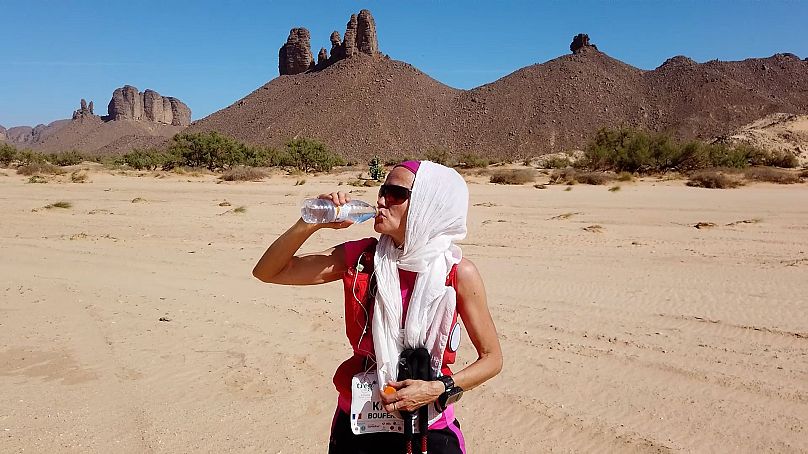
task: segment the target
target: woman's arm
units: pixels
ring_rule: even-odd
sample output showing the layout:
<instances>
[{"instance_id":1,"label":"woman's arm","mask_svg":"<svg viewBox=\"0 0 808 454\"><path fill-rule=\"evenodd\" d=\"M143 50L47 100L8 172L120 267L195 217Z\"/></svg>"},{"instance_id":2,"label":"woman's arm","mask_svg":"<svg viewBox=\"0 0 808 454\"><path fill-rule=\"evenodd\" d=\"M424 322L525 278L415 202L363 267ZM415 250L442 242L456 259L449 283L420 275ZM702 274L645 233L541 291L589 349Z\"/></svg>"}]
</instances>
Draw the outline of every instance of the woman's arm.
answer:
<instances>
[{"instance_id":1,"label":"woman's arm","mask_svg":"<svg viewBox=\"0 0 808 454\"><path fill-rule=\"evenodd\" d=\"M486 294L482 278L475 265L467 259L463 259L457 268L458 294L458 311L471 341L475 347L478 354L478 360L456 373L452 377L456 385L465 390L473 389L496 375L501 371L503 363L502 353L495 326L488 307Z\"/></svg>"},{"instance_id":2,"label":"woman's arm","mask_svg":"<svg viewBox=\"0 0 808 454\"><path fill-rule=\"evenodd\" d=\"M467 259L463 259L457 267L458 294L457 309L470 338L478 353L478 359L473 363L452 376L455 384L465 390L473 389L501 372L503 362L501 349L494 323L489 311L483 281L475 265ZM405 380L406 381L388 383L398 391L388 394L382 393L381 398L388 412L399 410L412 411L436 400L445 390L444 384L440 381Z\"/></svg>"},{"instance_id":3,"label":"woman's arm","mask_svg":"<svg viewBox=\"0 0 808 454\"><path fill-rule=\"evenodd\" d=\"M254 267L253 276L264 282L289 285L306 285L326 283L339 279L347 269L345 262L344 249L339 246L315 253L304 254L299 256L294 255L302 245L313 233L322 228L342 229L352 225L351 221L323 224L309 224L300 219L272 243ZM330 194L323 194L318 197L330 199L339 205L347 203L351 198L346 194L341 192Z\"/></svg>"}]
</instances>

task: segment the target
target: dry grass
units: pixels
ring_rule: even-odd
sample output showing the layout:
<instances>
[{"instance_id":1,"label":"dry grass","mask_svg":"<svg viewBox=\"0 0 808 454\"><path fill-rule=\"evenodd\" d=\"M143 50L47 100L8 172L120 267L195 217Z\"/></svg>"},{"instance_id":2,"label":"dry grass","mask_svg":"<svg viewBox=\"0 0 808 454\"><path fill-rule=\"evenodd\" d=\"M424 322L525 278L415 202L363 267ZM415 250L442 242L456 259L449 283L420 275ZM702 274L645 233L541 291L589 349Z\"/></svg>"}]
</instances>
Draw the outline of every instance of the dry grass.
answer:
<instances>
[{"instance_id":1,"label":"dry grass","mask_svg":"<svg viewBox=\"0 0 808 454\"><path fill-rule=\"evenodd\" d=\"M218 204L218 206L223 207L227 207L231 206L231 203L225 200L225 201L222 202Z\"/></svg>"},{"instance_id":2,"label":"dry grass","mask_svg":"<svg viewBox=\"0 0 808 454\"><path fill-rule=\"evenodd\" d=\"M565 189L565 192L568 192L572 190L572 188L573 187L569 186Z\"/></svg>"},{"instance_id":3,"label":"dry grass","mask_svg":"<svg viewBox=\"0 0 808 454\"><path fill-rule=\"evenodd\" d=\"M692 187L700 187L714 189L718 189L735 188L743 185L742 181L719 170L712 169L714 170L705 170L694 172L690 177L686 184Z\"/></svg>"},{"instance_id":4,"label":"dry grass","mask_svg":"<svg viewBox=\"0 0 808 454\"><path fill-rule=\"evenodd\" d=\"M800 178L803 178L808 179L808 169L804 169L806 170L802 170L799 174Z\"/></svg>"},{"instance_id":5,"label":"dry grass","mask_svg":"<svg viewBox=\"0 0 808 454\"><path fill-rule=\"evenodd\" d=\"M80 170L79 170L72 172L70 175L71 181L74 183L86 183L88 180L88 176L87 172Z\"/></svg>"},{"instance_id":6,"label":"dry grass","mask_svg":"<svg viewBox=\"0 0 808 454\"><path fill-rule=\"evenodd\" d=\"M21 166L17 168L17 174L26 176L30 176L40 174L57 175L61 175L66 172L57 166L47 163L32 163L32 164Z\"/></svg>"},{"instance_id":7,"label":"dry grass","mask_svg":"<svg viewBox=\"0 0 808 454\"><path fill-rule=\"evenodd\" d=\"M594 225L590 225L586 227L583 227L582 230L587 231L593 233L602 233L602 232L604 228L600 225L596 224Z\"/></svg>"},{"instance_id":8,"label":"dry grass","mask_svg":"<svg viewBox=\"0 0 808 454\"><path fill-rule=\"evenodd\" d=\"M552 172L550 176L550 184L564 184L573 185L579 183L593 185L603 185L615 180L616 176L612 172L590 171L582 172L570 167L569 168L559 169Z\"/></svg>"},{"instance_id":9,"label":"dry grass","mask_svg":"<svg viewBox=\"0 0 808 454\"><path fill-rule=\"evenodd\" d=\"M570 218L575 215L580 214L580 212L570 212L566 213L563 213L559 215L548 218L548 220L565 220Z\"/></svg>"},{"instance_id":10,"label":"dry grass","mask_svg":"<svg viewBox=\"0 0 808 454\"><path fill-rule=\"evenodd\" d=\"M768 167L752 167L745 170L744 173L745 178L749 180L756 181L769 182L781 184L792 184L800 182L800 175L790 170Z\"/></svg>"},{"instance_id":11,"label":"dry grass","mask_svg":"<svg viewBox=\"0 0 808 454\"><path fill-rule=\"evenodd\" d=\"M495 172L490 178L491 183L499 184L520 185L535 182L536 177L535 172L531 169L503 169Z\"/></svg>"},{"instance_id":12,"label":"dry grass","mask_svg":"<svg viewBox=\"0 0 808 454\"><path fill-rule=\"evenodd\" d=\"M616 192L621 190L621 187L618 185L616 185L611 187L607 190L610 192Z\"/></svg>"},{"instance_id":13,"label":"dry grass","mask_svg":"<svg viewBox=\"0 0 808 454\"><path fill-rule=\"evenodd\" d=\"M71 202L63 201L59 201L45 206L44 208L47 209L59 208L62 209L68 209L72 207L72 203Z\"/></svg>"},{"instance_id":14,"label":"dry grass","mask_svg":"<svg viewBox=\"0 0 808 454\"><path fill-rule=\"evenodd\" d=\"M533 186L535 187L533 188L540 189L546 189L546 185L542 184L537 184Z\"/></svg>"},{"instance_id":15,"label":"dry grass","mask_svg":"<svg viewBox=\"0 0 808 454\"><path fill-rule=\"evenodd\" d=\"M232 168L222 174L219 178L225 181L259 181L268 176L268 173L264 170L254 167L239 166Z\"/></svg>"},{"instance_id":16,"label":"dry grass","mask_svg":"<svg viewBox=\"0 0 808 454\"><path fill-rule=\"evenodd\" d=\"M137 197L133 199L132 198L131 203L141 203L146 202L146 199L138 197Z\"/></svg>"},{"instance_id":17,"label":"dry grass","mask_svg":"<svg viewBox=\"0 0 808 454\"><path fill-rule=\"evenodd\" d=\"M47 183L47 179L39 175L33 175L28 179L28 183L38 183L40 184Z\"/></svg>"},{"instance_id":18,"label":"dry grass","mask_svg":"<svg viewBox=\"0 0 808 454\"><path fill-rule=\"evenodd\" d=\"M742 224L756 224L762 222L762 218L754 218L750 219L747 219L736 221L726 224L726 226L734 226Z\"/></svg>"},{"instance_id":19,"label":"dry grass","mask_svg":"<svg viewBox=\"0 0 808 454\"><path fill-rule=\"evenodd\" d=\"M247 210L245 206L240 206L232 210L233 213L237 213L239 214L246 213Z\"/></svg>"},{"instance_id":20,"label":"dry grass","mask_svg":"<svg viewBox=\"0 0 808 454\"><path fill-rule=\"evenodd\" d=\"M631 173L627 172L622 172L617 176L617 180L623 182L630 182L634 180L634 176Z\"/></svg>"},{"instance_id":21,"label":"dry grass","mask_svg":"<svg viewBox=\"0 0 808 454\"><path fill-rule=\"evenodd\" d=\"M353 180L348 181L348 185L356 187L372 187L381 185L381 183L375 180L369 179L363 179L359 179Z\"/></svg>"},{"instance_id":22,"label":"dry grass","mask_svg":"<svg viewBox=\"0 0 808 454\"><path fill-rule=\"evenodd\" d=\"M295 186L300 186L305 184L306 183L306 179L300 179L295 182Z\"/></svg>"}]
</instances>

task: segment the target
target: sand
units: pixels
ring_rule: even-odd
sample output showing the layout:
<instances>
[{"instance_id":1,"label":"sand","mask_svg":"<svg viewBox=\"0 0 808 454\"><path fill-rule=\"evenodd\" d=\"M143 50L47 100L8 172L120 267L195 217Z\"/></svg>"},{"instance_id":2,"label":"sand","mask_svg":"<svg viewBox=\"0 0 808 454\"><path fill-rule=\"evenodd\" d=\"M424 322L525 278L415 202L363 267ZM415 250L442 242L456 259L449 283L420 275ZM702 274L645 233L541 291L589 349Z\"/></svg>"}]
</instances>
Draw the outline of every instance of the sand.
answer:
<instances>
[{"instance_id":1,"label":"sand","mask_svg":"<svg viewBox=\"0 0 808 454\"><path fill-rule=\"evenodd\" d=\"M468 238L461 245L483 274L506 359L502 374L464 396L458 409L470 452L806 452L808 444L808 185L756 184L733 190L691 189L678 180L622 183L620 192L594 186L507 187L488 184L482 176L472 181ZM355 174L306 177L306 184L294 186L299 177L276 175L262 182L217 184L212 175L139 174L117 175L93 169L86 184L55 181L34 185L6 168L0 170L0 452L140 453L145 452L324 452L336 398L330 376L349 351L343 332L341 290L339 283L310 287L284 287L260 283L251 276L251 268L270 242L296 219L299 202L307 196L336 189ZM373 234L370 224L317 233L303 248L308 252ZM467 337L458 356L460 368L476 358ZM370 201L376 189L344 186ZM60 199L73 203L71 209L41 208ZM693 228L698 222L713 223L714 227Z\"/></svg>"}]
</instances>

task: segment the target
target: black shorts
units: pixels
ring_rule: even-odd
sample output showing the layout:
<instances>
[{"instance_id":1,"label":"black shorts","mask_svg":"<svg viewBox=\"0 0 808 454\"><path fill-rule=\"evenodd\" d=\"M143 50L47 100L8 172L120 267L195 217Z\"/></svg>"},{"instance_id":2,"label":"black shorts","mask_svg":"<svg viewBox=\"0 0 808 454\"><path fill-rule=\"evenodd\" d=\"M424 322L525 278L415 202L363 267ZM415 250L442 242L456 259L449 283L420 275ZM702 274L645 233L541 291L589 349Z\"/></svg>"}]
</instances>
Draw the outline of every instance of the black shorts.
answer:
<instances>
[{"instance_id":1,"label":"black shorts","mask_svg":"<svg viewBox=\"0 0 808 454\"><path fill-rule=\"evenodd\" d=\"M329 444L328 454L393 454L406 453L406 446L403 434L395 433L376 433L357 435L352 433L348 414L338 410L333 423ZM429 454L464 454L465 449L459 422L455 419L452 427L428 431L427 441ZM413 452L420 452L420 436L416 434L413 446Z\"/></svg>"}]
</instances>

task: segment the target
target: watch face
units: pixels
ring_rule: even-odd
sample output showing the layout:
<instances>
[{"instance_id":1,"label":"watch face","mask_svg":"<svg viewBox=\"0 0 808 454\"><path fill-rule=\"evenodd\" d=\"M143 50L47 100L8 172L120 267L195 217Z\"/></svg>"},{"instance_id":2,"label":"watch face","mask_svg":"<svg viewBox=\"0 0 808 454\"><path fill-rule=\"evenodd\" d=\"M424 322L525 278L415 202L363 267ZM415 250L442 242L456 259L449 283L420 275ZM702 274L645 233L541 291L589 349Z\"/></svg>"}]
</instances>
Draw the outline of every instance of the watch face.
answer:
<instances>
[{"instance_id":1,"label":"watch face","mask_svg":"<svg viewBox=\"0 0 808 454\"><path fill-rule=\"evenodd\" d=\"M447 391L448 395L446 402L446 405L454 404L456 402L462 397L463 392L461 388L455 387Z\"/></svg>"}]
</instances>

